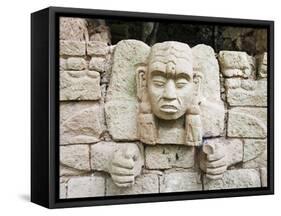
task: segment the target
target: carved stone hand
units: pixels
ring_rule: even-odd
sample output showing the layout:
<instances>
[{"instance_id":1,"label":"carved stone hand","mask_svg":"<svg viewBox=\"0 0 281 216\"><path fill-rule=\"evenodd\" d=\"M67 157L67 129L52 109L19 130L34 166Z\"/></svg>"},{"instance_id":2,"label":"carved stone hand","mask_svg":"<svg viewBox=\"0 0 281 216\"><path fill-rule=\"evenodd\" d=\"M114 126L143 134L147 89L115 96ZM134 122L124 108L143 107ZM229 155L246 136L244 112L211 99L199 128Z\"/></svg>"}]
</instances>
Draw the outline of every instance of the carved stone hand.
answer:
<instances>
[{"instance_id":1,"label":"carved stone hand","mask_svg":"<svg viewBox=\"0 0 281 216\"><path fill-rule=\"evenodd\" d=\"M223 145L222 146L205 144L199 154L200 162L200 168L206 173L206 177L210 179L216 180L217 179L221 179L223 175L227 168L227 160Z\"/></svg>"},{"instance_id":2,"label":"carved stone hand","mask_svg":"<svg viewBox=\"0 0 281 216\"><path fill-rule=\"evenodd\" d=\"M110 172L113 182L119 187L128 187L133 185L135 181L135 177L140 174L141 168L140 162L141 158L141 152L138 146L139 145L126 145L125 148L114 153L109 172Z\"/></svg>"}]
</instances>

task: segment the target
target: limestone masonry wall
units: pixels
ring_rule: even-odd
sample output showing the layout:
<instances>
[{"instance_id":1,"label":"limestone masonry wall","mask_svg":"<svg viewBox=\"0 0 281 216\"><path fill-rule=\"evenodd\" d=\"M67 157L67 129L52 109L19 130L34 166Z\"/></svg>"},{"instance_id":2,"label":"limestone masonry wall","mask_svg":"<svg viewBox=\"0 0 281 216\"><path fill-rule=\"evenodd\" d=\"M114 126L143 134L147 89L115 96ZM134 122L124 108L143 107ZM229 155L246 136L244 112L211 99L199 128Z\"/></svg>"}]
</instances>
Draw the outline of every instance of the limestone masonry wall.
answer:
<instances>
[{"instance_id":1,"label":"limestone masonry wall","mask_svg":"<svg viewBox=\"0 0 281 216\"><path fill-rule=\"evenodd\" d=\"M222 179L216 180L209 180L199 168L199 161L197 152L195 147L165 144L149 145L142 144L136 137L135 114L137 109L135 99L136 89L133 85L125 89L123 83L134 82L126 79L130 79L128 65L122 56L125 53L129 61L135 61L138 49L145 52L137 40L122 41L115 45L110 45L110 37L107 29L93 32L91 36L85 19L71 18L62 18L60 32L60 198L68 198L102 196L108 196L125 194L159 193L166 192L223 189L253 187L263 187L267 185L267 52L253 56L241 51L231 51L221 50L216 54L211 46L199 45L193 48L194 55L199 66L205 67L205 82L209 89L203 90L205 97L218 101L219 109L213 112L203 111L204 143L215 143L226 147L228 162L229 166ZM112 153L132 142L143 147L142 156L139 166L141 170L141 175L137 176L135 183L132 187L120 188L113 183L110 176L106 170L110 162ZM117 77L117 71L123 71L124 77ZM117 95L125 90L129 95ZM218 78L216 82L214 77L216 73Z\"/></svg>"}]
</instances>

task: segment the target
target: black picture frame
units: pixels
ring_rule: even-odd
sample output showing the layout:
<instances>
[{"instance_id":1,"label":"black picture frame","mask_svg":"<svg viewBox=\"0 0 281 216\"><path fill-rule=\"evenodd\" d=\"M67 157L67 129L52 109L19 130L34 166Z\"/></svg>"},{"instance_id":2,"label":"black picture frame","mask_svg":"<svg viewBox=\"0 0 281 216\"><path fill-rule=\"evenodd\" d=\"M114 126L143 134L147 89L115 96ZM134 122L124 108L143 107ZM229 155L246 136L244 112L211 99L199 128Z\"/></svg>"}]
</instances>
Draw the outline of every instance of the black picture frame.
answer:
<instances>
[{"instance_id":1,"label":"black picture frame","mask_svg":"<svg viewBox=\"0 0 281 216\"><path fill-rule=\"evenodd\" d=\"M48 208L57 208L87 206L153 202L180 200L185 200L243 196L274 194L274 21L238 19L207 17L195 16L142 13L118 11L83 9L54 7L51 7L32 13L31 18L31 201ZM155 194L118 196L110 197L77 198L73 199L59 199L59 147L58 143L59 137L59 77L58 73L59 69L59 25L58 18L61 16L87 18L97 18L130 19L128 20L141 19L147 21L151 20L166 21L189 22L201 24L210 24L225 25L245 27L262 27L267 29L268 35L268 111L267 115L268 123L268 186L259 188L233 189L211 191L179 192Z\"/></svg>"}]
</instances>

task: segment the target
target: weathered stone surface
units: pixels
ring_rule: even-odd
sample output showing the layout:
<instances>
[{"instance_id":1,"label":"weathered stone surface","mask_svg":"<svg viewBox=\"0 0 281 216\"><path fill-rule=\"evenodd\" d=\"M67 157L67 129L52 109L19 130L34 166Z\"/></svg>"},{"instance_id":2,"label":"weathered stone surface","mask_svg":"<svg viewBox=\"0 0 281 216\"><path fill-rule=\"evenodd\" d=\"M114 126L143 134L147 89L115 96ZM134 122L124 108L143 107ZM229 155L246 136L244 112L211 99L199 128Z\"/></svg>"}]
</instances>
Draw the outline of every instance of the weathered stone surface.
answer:
<instances>
[{"instance_id":1,"label":"weathered stone surface","mask_svg":"<svg viewBox=\"0 0 281 216\"><path fill-rule=\"evenodd\" d=\"M221 68L221 70L222 74L226 77L239 77L248 78L253 72L254 63L252 59L248 56L246 52L230 51L220 51L218 57Z\"/></svg>"},{"instance_id":2,"label":"weathered stone surface","mask_svg":"<svg viewBox=\"0 0 281 216\"><path fill-rule=\"evenodd\" d=\"M136 64L142 63L146 61L147 56L149 55L150 47L144 43L140 41L134 40L123 40L116 45L115 50L113 57L112 75L109 86L108 91L107 97L107 101L116 100L136 100Z\"/></svg>"},{"instance_id":3,"label":"weathered stone surface","mask_svg":"<svg viewBox=\"0 0 281 216\"><path fill-rule=\"evenodd\" d=\"M116 46L113 58L112 72L110 81L107 93L106 102L106 119L110 133L115 140L137 140L137 114L138 104L136 96L136 65L145 61L149 53L150 47L141 41L131 40L120 41Z\"/></svg>"},{"instance_id":4,"label":"weathered stone surface","mask_svg":"<svg viewBox=\"0 0 281 216\"><path fill-rule=\"evenodd\" d=\"M138 109L138 105L136 102L132 101L120 100L122 101L113 100L115 101L109 101L105 104L106 120L109 132L114 140L121 141L133 141L138 139L137 134L137 114L136 110Z\"/></svg>"},{"instance_id":5,"label":"weathered stone surface","mask_svg":"<svg viewBox=\"0 0 281 216\"><path fill-rule=\"evenodd\" d=\"M263 53L263 54L256 57L257 61L258 73L258 77L261 78L266 78L267 76L267 52Z\"/></svg>"},{"instance_id":6,"label":"weathered stone surface","mask_svg":"<svg viewBox=\"0 0 281 216\"><path fill-rule=\"evenodd\" d=\"M91 145L91 168L94 170L102 171L106 171L109 172L109 169L112 159L114 152L118 149L117 145L119 144L112 142L101 142Z\"/></svg>"},{"instance_id":7,"label":"weathered stone surface","mask_svg":"<svg viewBox=\"0 0 281 216\"><path fill-rule=\"evenodd\" d=\"M86 53L85 42L76 41L66 40L60 40L60 55L73 56L84 56Z\"/></svg>"},{"instance_id":8,"label":"weathered stone surface","mask_svg":"<svg viewBox=\"0 0 281 216\"><path fill-rule=\"evenodd\" d=\"M135 143L125 143L105 142L100 142L95 144L91 145L91 168L94 170L110 172L111 163L113 158L114 153L118 152L119 151L125 151L128 147L134 145L138 145ZM140 148L140 156L135 163L134 170L134 172L136 175L140 173L142 168L144 164L144 157L143 152Z\"/></svg>"},{"instance_id":9,"label":"weathered stone surface","mask_svg":"<svg viewBox=\"0 0 281 216\"><path fill-rule=\"evenodd\" d=\"M99 41L89 41L87 44L87 55L94 56L104 56L108 54L109 52L109 45L108 47L107 43Z\"/></svg>"},{"instance_id":10,"label":"weathered stone surface","mask_svg":"<svg viewBox=\"0 0 281 216\"><path fill-rule=\"evenodd\" d=\"M267 142L266 138L265 140L245 139L244 142L244 150L243 161L245 162L253 159L259 156L260 155L266 150L267 146Z\"/></svg>"},{"instance_id":11,"label":"weathered stone surface","mask_svg":"<svg viewBox=\"0 0 281 216\"><path fill-rule=\"evenodd\" d=\"M261 181L261 186L263 187L267 187L268 183L267 185L267 177L268 179L267 172L267 168L262 168L260 169Z\"/></svg>"},{"instance_id":12,"label":"weathered stone surface","mask_svg":"<svg viewBox=\"0 0 281 216\"><path fill-rule=\"evenodd\" d=\"M81 170L90 170L89 150L90 150L89 146L87 145L70 145L66 146L60 146L60 162L65 165Z\"/></svg>"},{"instance_id":13,"label":"weathered stone surface","mask_svg":"<svg viewBox=\"0 0 281 216\"><path fill-rule=\"evenodd\" d=\"M228 137L235 137L256 138L265 138L267 135L267 109L265 108L244 108L239 107L235 108L229 109L228 128L227 133Z\"/></svg>"},{"instance_id":14,"label":"weathered stone surface","mask_svg":"<svg viewBox=\"0 0 281 216\"><path fill-rule=\"evenodd\" d=\"M60 164L60 176L65 176L63 177L71 176L75 176L84 175L90 172L86 170L79 170L65 165L61 163Z\"/></svg>"},{"instance_id":15,"label":"weathered stone surface","mask_svg":"<svg viewBox=\"0 0 281 216\"><path fill-rule=\"evenodd\" d=\"M236 79L227 79L225 80L225 84L227 100L230 106L267 106L267 81L265 80L257 80L259 81L251 80L242 80L238 79L234 78Z\"/></svg>"},{"instance_id":16,"label":"weathered stone surface","mask_svg":"<svg viewBox=\"0 0 281 216\"><path fill-rule=\"evenodd\" d=\"M195 148L193 147L177 145L157 145L155 146L146 146L145 149L145 164L146 168L151 169L165 169L177 167L188 168L194 167Z\"/></svg>"},{"instance_id":17,"label":"weathered stone surface","mask_svg":"<svg viewBox=\"0 0 281 216\"><path fill-rule=\"evenodd\" d=\"M90 71L61 71L60 74L60 100L97 100L101 98L100 81L100 75L98 72Z\"/></svg>"},{"instance_id":18,"label":"weathered stone surface","mask_svg":"<svg viewBox=\"0 0 281 216\"><path fill-rule=\"evenodd\" d=\"M60 40L66 40L79 41L83 41L88 40L89 35L87 27L87 23L86 19L77 18L65 17L60 17L60 30L59 28L60 36Z\"/></svg>"},{"instance_id":19,"label":"weathered stone surface","mask_svg":"<svg viewBox=\"0 0 281 216\"><path fill-rule=\"evenodd\" d=\"M60 67L59 65L60 71L67 70L67 62L66 64L67 60L68 59L62 58L60 58L59 63Z\"/></svg>"},{"instance_id":20,"label":"weathered stone surface","mask_svg":"<svg viewBox=\"0 0 281 216\"><path fill-rule=\"evenodd\" d=\"M99 41L103 42L107 44L111 44L111 35L110 30L106 30L108 31L103 31L98 33L92 34L90 38L90 41Z\"/></svg>"},{"instance_id":21,"label":"weathered stone surface","mask_svg":"<svg viewBox=\"0 0 281 216\"><path fill-rule=\"evenodd\" d=\"M207 138L208 137L212 137L223 136L224 132L224 124L225 110L224 105L222 101L218 101L214 103L209 101L210 100L202 100L200 107L201 112L201 116L203 131L203 137Z\"/></svg>"},{"instance_id":22,"label":"weathered stone surface","mask_svg":"<svg viewBox=\"0 0 281 216\"><path fill-rule=\"evenodd\" d=\"M72 144L91 143L98 142L102 133L105 129L104 123L104 119L102 105L98 103L90 102L65 102L60 104L60 144Z\"/></svg>"},{"instance_id":23,"label":"weathered stone surface","mask_svg":"<svg viewBox=\"0 0 281 216\"><path fill-rule=\"evenodd\" d=\"M230 166L240 162L243 160L243 144L242 140L238 139L230 139L220 138L216 138L214 139L208 139L204 140L203 145L209 145L219 147L217 148L221 147L225 150L224 151L226 158L226 162L227 166Z\"/></svg>"},{"instance_id":24,"label":"weathered stone surface","mask_svg":"<svg viewBox=\"0 0 281 216\"><path fill-rule=\"evenodd\" d=\"M238 170L229 170L225 172L222 179L216 180L211 180L207 178L204 175L203 183L204 181L204 190L212 190L225 189L242 188L259 187L261 186L260 175L258 170L254 169L240 169Z\"/></svg>"},{"instance_id":25,"label":"weathered stone surface","mask_svg":"<svg viewBox=\"0 0 281 216\"><path fill-rule=\"evenodd\" d=\"M184 119L183 118L175 121L167 121L159 119L158 120L158 127L156 130L158 129L158 136L156 139L156 143L161 144L186 144L186 131L184 127L183 128L184 123ZM148 134L147 131L142 132ZM148 130L150 129L145 129ZM156 132L157 135L157 130Z\"/></svg>"},{"instance_id":26,"label":"weathered stone surface","mask_svg":"<svg viewBox=\"0 0 281 216\"><path fill-rule=\"evenodd\" d=\"M145 194L158 193L159 191L158 184L159 184L158 180L158 176L155 174L144 174L146 175L142 175L136 178L135 184L132 187L124 188L117 187L112 181L111 178L107 178L106 181L106 194L107 196L118 195L139 194Z\"/></svg>"},{"instance_id":27,"label":"weathered stone surface","mask_svg":"<svg viewBox=\"0 0 281 216\"><path fill-rule=\"evenodd\" d=\"M69 57L66 62L67 69L70 70L78 70L78 71L86 69L87 65L87 63L85 59L78 57Z\"/></svg>"},{"instance_id":28,"label":"weathered stone surface","mask_svg":"<svg viewBox=\"0 0 281 216\"><path fill-rule=\"evenodd\" d=\"M100 72L105 72L106 68L106 59L105 59L101 57L92 57L89 63L89 69L92 70Z\"/></svg>"},{"instance_id":29,"label":"weathered stone surface","mask_svg":"<svg viewBox=\"0 0 281 216\"><path fill-rule=\"evenodd\" d=\"M105 178L96 174L91 175L93 176L84 176L74 177L70 178L68 182L67 193L67 198L76 198L91 197L104 196L105 194Z\"/></svg>"},{"instance_id":30,"label":"weathered stone surface","mask_svg":"<svg viewBox=\"0 0 281 216\"><path fill-rule=\"evenodd\" d=\"M202 97L212 102L215 101L219 101L221 100L220 95L220 90L219 69L219 65L212 47L205 45L201 44L192 48L193 60L193 69L196 71L200 71L203 75L203 81L201 85L202 91Z\"/></svg>"},{"instance_id":31,"label":"weathered stone surface","mask_svg":"<svg viewBox=\"0 0 281 216\"><path fill-rule=\"evenodd\" d=\"M67 183L63 182L61 183L60 184L60 189L59 187L60 191L60 196L59 194L60 199L65 199L67 196L67 191L66 184Z\"/></svg>"},{"instance_id":32,"label":"weathered stone surface","mask_svg":"<svg viewBox=\"0 0 281 216\"><path fill-rule=\"evenodd\" d=\"M251 160L244 162L242 166L244 167L242 168L263 168L267 167L267 150L266 148L264 152L255 158Z\"/></svg>"},{"instance_id":33,"label":"weathered stone surface","mask_svg":"<svg viewBox=\"0 0 281 216\"><path fill-rule=\"evenodd\" d=\"M218 61L215 56L214 50L209 46L201 44L196 46L192 48L193 58L194 62L193 69L203 74L203 81L201 85L201 105L200 107L201 111L201 115L203 130L203 136L206 137L219 136L223 134L224 128L224 116L225 112L224 109L224 105L221 99L220 90L219 67Z\"/></svg>"},{"instance_id":34,"label":"weathered stone surface","mask_svg":"<svg viewBox=\"0 0 281 216\"><path fill-rule=\"evenodd\" d=\"M173 172L165 174L165 175L160 177L160 191L161 193L170 192L191 191L198 191L202 190L202 184L200 181L200 177L198 173L190 171L176 171L178 172Z\"/></svg>"}]
</instances>

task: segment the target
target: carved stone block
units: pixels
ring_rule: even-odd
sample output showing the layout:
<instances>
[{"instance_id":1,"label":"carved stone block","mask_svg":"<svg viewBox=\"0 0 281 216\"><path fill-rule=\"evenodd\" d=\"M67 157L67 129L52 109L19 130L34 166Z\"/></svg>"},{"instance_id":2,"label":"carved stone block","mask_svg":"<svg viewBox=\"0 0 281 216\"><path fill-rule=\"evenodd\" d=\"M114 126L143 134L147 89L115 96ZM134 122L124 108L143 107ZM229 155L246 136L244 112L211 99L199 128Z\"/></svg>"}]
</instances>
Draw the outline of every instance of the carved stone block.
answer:
<instances>
[{"instance_id":1,"label":"carved stone block","mask_svg":"<svg viewBox=\"0 0 281 216\"><path fill-rule=\"evenodd\" d=\"M257 157L263 153L266 150L267 146L267 142L266 138L265 140L247 139L245 139L244 142L244 150L243 161L245 162L253 159Z\"/></svg>"},{"instance_id":2,"label":"carved stone block","mask_svg":"<svg viewBox=\"0 0 281 216\"><path fill-rule=\"evenodd\" d=\"M226 162L228 166L230 166L243 161L243 144L242 140L238 139L230 139L220 138L216 138L214 139L208 139L204 140L203 145L209 145L213 146L222 147L224 148L224 152L226 157Z\"/></svg>"},{"instance_id":3,"label":"carved stone block","mask_svg":"<svg viewBox=\"0 0 281 216\"><path fill-rule=\"evenodd\" d=\"M94 56L106 56L109 52L110 47L107 44L107 43L99 41L89 41L87 44L87 55Z\"/></svg>"},{"instance_id":4,"label":"carved stone block","mask_svg":"<svg viewBox=\"0 0 281 216\"><path fill-rule=\"evenodd\" d=\"M212 47L203 44L199 44L192 48L193 60L193 68L195 71L199 71L204 75L201 86L202 90L202 97L211 102L214 102L221 101L220 92L219 66L218 62L216 58L215 53Z\"/></svg>"},{"instance_id":5,"label":"carved stone block","mask_svg":"<svg viewBox=\"0 0 281 216\"><path fill-rule=\"evenodd\" d=\"M105 73L106 67L106 63L107 65L106 59L105 59L101 57L92 57L89 63L89 69L92 70L103 73L104 71Z\"/></svg>"},{"instance_id":6,"label":"carved stone block","mask_svg":"<svg viewBox=\"0 0 281 216\"><path fill-rule=\"evenodd\" d=\"M66 60L66 66L68 70L75 70L80 71L86 69L87 65L87 63L85 59L78 57L71 57Z\"/></svg>"},{"instance_id":7,"label":"carved stone block","mask_svg":"<svg viewBox=\"0 0 281 216\"><path fill-rule=\"evenodd\" d=\"M248 56L246 52L230 51L220 51L218 57L221 68L221 70L222 74L226 77L239 77L248 78L253 72L254 67L254 63L252 59Z\"/></svg>"},{"instance_id":8,"label":"carved stone block","mask_svg":"<svg viewBox=\"0 0 281 216\"><path fill-rule=\"evenodd\" d=\"M106 120L109 132L113 139L117 141L133 141L138 140L137 131L137 124L136 126L137 118L137 114L136 112L138 105L136 102L130 101L120 101L114 100L116 101L109 101L105 104Z\"/></svg>"},{"instance_id":9,"label":"carved stone block","mask_svg":"<svg viewBox=\"0 0 281 216\"><path fill-rule=\"evenodd\" d=\"M90 102L65 102L60 104L60 144L73 144L78 143L76 144L87 143L94 143L99 141L102 133L105 129L103 113L102 105L98 103Z\"/></svg>"},{"instance_id":10,"label":"carved stone block","mask_svg":"<svg viewBox=\"0 0 281 216\"><path fill-rule=\"evenodd\" d=\"M144 43L140 41L134 40L123 40L118 43L115 48L114 56L113 57L112 74L108 90L107 101L118 100L131 100L136 101L136 64L140 63L145 62L151 48Z\"/></svg>"},{"instance_id":11,"label":"carved stone block","mask_svg":"<svg viewBox=\"0 0 281 216\"><path fill-rule=\"evenodd\" d=\"M205 100L200 104L202 124L203 134L203 138L214 137L223 136L224 134L224 128L225 122L224 124L225 113L225 109L224 105L222 101L216 101L215 103Z\"/></svg>"},{"instance_id":12,"label":"carved stone block","mask_svg":"<svg viewBox=\"0 0 281 216\"><path fill-rule=\"evenodd\" d=\"M64 40L60 40L60 55L63 56L85 56L86 52L86 46L85 42L81 41Z\"/></svg>"},{"instance_id":13,"label":"carved stone block","mask_svg":"<svg viewBox=\"0 0 281 216\"><path fill-rule=\"evenodd\" d=\"M82 176L74 177L70 178L67 184L67 198L73 198L90 197L105 196L105 178L102 176L95 174L94 174L90 176Z\"/></svg>"},{"instance_id":14,"label":"carved stone block","mask_svg":"<svg viewBox=\"0 0 281 216\"><path fill-rule=\"evenodd\" d=\"M98 72L90 71L61 71L60 74L60 100L98 100L101 98L100 81L100 75Z\"/></svg>"},{"instance_id":15,"label":"carved stone block","mask_svg":"<svg viewBox=\"0 0 281 216\"><path fill-rule=\"evenodd\" d=\"M245 168L266 168L267 166L267 149L265 149L262 153L253 159L245 162L244 161L242 167Z\"/></svg>"},{"instance_id":16,"label":"carved stone block","mask_svg":"<svg viewBox=\"0 0 281 216\"><path fill-rule=\"evenodd\" d=\"M122 41L117 44L114 54L113 61L111 77L109 85L107 92L106 105L106 119L110 133L115 140L137 140L137 116L138 104L136 96L136 73L135 69L136 65L144 61L149 53L150 48L144 43L140 41L132 40L125 40L127 41Z\"/></svg>"},{"instance_id":17,"label":"carved stone block","mask_svg":"<svg viewBox=\"0 0 281 216\"><path fill-rule=\"evenodd\" d=\"M95 144L91 145L91 168L94 170L101 171L105 171L110 172L109 168L110 168L113 156L114 153L118 151L123 151L127 149L130 145L137 145L135 146L139 145L135 143L125 143L105 142L100 142ZM140 148L141 152L140 157L135 163L134 167L134 171L135 175L138 175L141 171L142 168L144 164L144 157L143 152Z\"/></svg>"},{"instance_id":18,"label":"carved stone block","mask_svg":"<svg viewBox=\"0 0 281 216\"><path fill-rule=\"evenodd\" d=\"M256 81L254 80L250 80L230 79L226 79L225 84L227 100L230 106L267 106L267 81L263 80Z\"/></svg>"},{"instance_id":19,"label":"carved stone block","mask_svg":"<svg viewBox=\"0 0 281 216\"><path fill-rule=\"evenodd\" d=\"M63 177L74 176L85 175L89 173L89 171L87 170L79 170L72 167L67 166L61 163L60 164L60 174L61 178L63 175Z\"/></svg>"},{"instance_id":20,"label":"carved stone block","mask_svg":"<svg viewBox=\"0 0 281 216\"><path fill-rule=\"evenodd\" d=\"M88 145L68 145L66 146L60 146L60 162L63 164L76 169L83 170L90 170L90 166L89 151L90 149Z\"/></svg>"},{"instance_id":21,"label":"carved stone block","mask_svg":"<svg viewBox=\"0 0 281 216\"><path fill-rule=\"evenodd\" d=\"M207 178L204 175L203 183L204 181L204 190L213 190L226 189L243 188L260 187L261 185L260 175L258 170L254 169L240 169L238 170L229 170L225 172L223 178L218 180L211 180Z\"/></svg>"},{"instance_id":22,"label":"carved stone block","mask_svg":"<svg viewBox=\"0 0 281 216\"><path fill-rule=\"evenodd\" d=\"M195 149L194 147L174 145L157 145L155 146L147 146L145 149L145 164L146 168L151 169L166 169L179 167L184 168L190 168L194 166L195 153Z\"/></svg>"},{"instance_id":23,"label":"carved stone block","mask_svg":"<svg viewBox=\"0 0 281 216\"><path fill-rule=\"evenodd\" d=\"M136 178L135 184L131 187L127 188L121 188L117 186L112 182L111 178L107 178L106 183L106 194L107 196L120 195L139 194L145 194L158 193L159 191L158 184L159 186L158 177L156 174L144 174L146 175L142 175Z\"/></svg>"},{"instance_id":24,"label":"carved stone block","mask_svg":"<svg viewBox=\"0 0 281 216\"><path fill-rule=\"evenodd\" d=\"M82 41L87 41L89 36L86 19L77 18L65 17L60 17L60 25L59 36L60 40Z\"/></svg>"},{"instance_id":25,"label":"carved stone block","mask_svg":"<svg viewBox=\"0 0 281 216\"><path fill-rule=\"evenodd\" d=\"M265 138L267 135L267 109L265 108L244 108L236 107L238 108L233 108L229 110L228 126L227 135L229 137L235 137L256 138Z\"/></svg>"},{"instance_id":26,"label":"carved stone block","mask_svg":"<svg viewBox=\"0 0 281 216\"><path fill-rule=\"evenodd\" d=\"M192 191L198 191L202 190L202 185L199 174L195 172L189 171L176 171L178 172L173 172L165 174L165 175L160 177L160 191L161 193L168 192L173 192Z\"/></svg>"}]
</instances>

